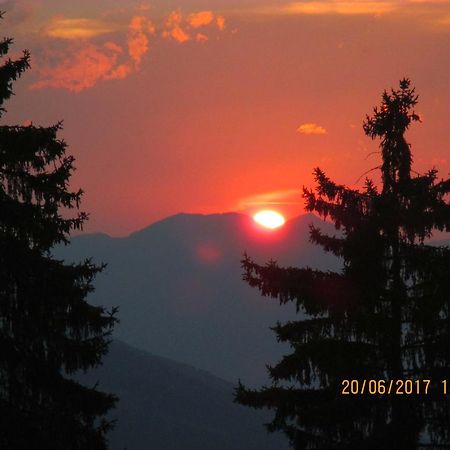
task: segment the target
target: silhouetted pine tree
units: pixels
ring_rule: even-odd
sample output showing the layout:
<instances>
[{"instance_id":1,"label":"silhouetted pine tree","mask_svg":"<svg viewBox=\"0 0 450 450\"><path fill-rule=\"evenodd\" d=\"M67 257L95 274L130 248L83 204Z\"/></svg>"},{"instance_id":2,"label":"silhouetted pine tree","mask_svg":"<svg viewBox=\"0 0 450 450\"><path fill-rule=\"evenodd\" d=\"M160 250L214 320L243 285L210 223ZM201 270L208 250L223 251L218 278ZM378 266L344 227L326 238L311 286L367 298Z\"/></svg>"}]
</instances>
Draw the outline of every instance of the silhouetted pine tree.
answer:
<instances>
[{"instance_id":1,"label":"silhouetted pine tree","mask_svg":"<svg viewBox=\"0 0 450 450\"><path fill-rule=\"evenodd\" d=\"M280 303L296 302L298 310L305 314L301 320L275 325L274 330L279 341L288 342L293 351L269 370L272 385L251 391L239 383L236 393L236 402L258 408L267 407L276 413L268 429L285 431L295 449L387 449L450 448L449 396L444 396L441 381L450 377L450 250L446 247L429 246L424 242L435 229L450 231L450 207L447 196L450 191L450 180L438 180L435 168L424 175L412 176L410 146L403 137L411 123L420 119L413 109L418 99L408 79L402 79L398 90L383 93L381 106L364 123L365 133L373 139L381 138L381 168L382 185L380 191L368 178L362 191L334 183L319 169L315 169L316 191L304 189L307 210L316 212L324 219L329 218L340 232L333 236L324 235L319 229L311 227L310 240L343 259L343 268L340 273L319 271L308 268L281 268L273 261L262 267L246 256L243 261L244 279L264 295L279 299ZM401 382L389 392L390 380L432 380L427 395L394 395ZM368 382L363 395L342 395L342 380L358 379L360 393L364 380L387 380L383 394L383 381L379 385L379 395L368 395ZM413 392L425 393L425 383L414 384Z\"/></svg>"},{"instance_id":2,"label":"silhouetted pine tree","mask_svg":"<svg viewBox=\"0 0 450 450\"><path fill-rule=\"evenodd\" d=\"M66 243L71 230L80 229L87 216L79 212L75 218L65 218L64 209L78 208L82 191L72 192L68 191L68 183L73 170L73 157L65 155L66 143L56 137L61 124L46 128L30 126L0 126L0 449L11 450L35 450L106 449L105 434L112 424L103 417L117 400L114 396L80 385L68 375L98 365L108 348L108 336L115 321L114 313L88 304L85 297L92 289L92 279L103 268L88 261L77 265L68 265L51 257L50 250L55 244ZM0 68L0 113L4 113L3 102L12 95L12 84L29 66L29 54L25 51L22 58L13 61L9 58ZM12 39L4 39L0 44L0 56L6 56Z\"/></svg>"}]
</instances>

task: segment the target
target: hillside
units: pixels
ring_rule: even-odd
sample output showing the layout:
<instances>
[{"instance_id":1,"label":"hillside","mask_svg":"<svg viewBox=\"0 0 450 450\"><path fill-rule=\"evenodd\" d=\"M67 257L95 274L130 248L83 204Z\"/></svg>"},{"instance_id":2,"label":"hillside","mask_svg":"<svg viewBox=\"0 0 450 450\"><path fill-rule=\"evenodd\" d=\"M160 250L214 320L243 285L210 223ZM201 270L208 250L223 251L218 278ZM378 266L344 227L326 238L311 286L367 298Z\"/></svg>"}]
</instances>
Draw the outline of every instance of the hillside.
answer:
<instances>
[{"instance_id":1,"label":"hillside","mask_svg":"<svg viewBox=\"0 0 450 450\"><path fill-rule=\"evenodd\" d=\"M111 450L147 450L151 449L166 450L282 450L287 448L286 438L280 435L268 435L263 428L263 423L268 420L268 415L232 403L232 385L203 371L135 349L120 341L114 341L101 367L81 377L81 381L91 387L98 381L101 390L113 392L121 398L117 407L111 414L111 418L118 419L115 428L109 435Z\"/></svg>"}]
</instances>

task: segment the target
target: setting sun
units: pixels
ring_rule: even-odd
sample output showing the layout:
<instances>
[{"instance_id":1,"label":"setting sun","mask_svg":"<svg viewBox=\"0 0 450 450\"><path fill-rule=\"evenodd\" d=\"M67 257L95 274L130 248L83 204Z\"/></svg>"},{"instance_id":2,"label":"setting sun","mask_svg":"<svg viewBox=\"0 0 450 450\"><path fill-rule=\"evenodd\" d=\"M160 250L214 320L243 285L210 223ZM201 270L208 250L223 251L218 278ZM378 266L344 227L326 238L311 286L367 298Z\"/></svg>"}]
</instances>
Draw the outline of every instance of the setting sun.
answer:
<instances>
[{"instance_id":1,"label":"setting sun","mask_svg":"<svg viewBox=\"0 0 450 450\"><path fill-rule=\"evenodd\" d=\"M275 211L271 210L264 210L256 213L253 218L257 223L264 227L269 229L273 229L278 228L285 224L285 218L279 213Z\"/></svg>"}]
</instances>

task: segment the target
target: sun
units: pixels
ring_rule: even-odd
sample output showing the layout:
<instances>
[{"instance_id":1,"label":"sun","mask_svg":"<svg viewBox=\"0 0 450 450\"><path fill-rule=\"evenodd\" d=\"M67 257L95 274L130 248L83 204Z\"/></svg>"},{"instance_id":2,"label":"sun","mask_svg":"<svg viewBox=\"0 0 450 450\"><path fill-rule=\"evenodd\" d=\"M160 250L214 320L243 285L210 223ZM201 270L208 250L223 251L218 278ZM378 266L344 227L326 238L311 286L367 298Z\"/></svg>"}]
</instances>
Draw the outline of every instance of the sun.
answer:
<instances>
[{"instance_id":1,"label":"sun","mask_svg":"<svg viewBox=\"0 0 450 450\"><path fill-rule=\"evenodd\" d=\"M254 214L253 218L257 223L266 228L271 229L275 229L280 227L285 224L285 218L279 213L273 210L263 210Z\"/></svg>"}]
</instances>

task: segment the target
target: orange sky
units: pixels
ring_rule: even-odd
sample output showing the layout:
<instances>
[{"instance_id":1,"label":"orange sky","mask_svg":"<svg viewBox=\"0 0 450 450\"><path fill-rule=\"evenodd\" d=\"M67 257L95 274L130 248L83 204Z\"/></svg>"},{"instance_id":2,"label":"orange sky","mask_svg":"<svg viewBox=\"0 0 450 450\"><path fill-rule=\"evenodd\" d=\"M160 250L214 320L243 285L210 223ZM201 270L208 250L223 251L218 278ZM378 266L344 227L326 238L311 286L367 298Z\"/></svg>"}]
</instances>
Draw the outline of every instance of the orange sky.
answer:
<instances>
[{"instance_id":1,"label":"orange sky","mask_svg":"<svg viewBox=\"0 0 450 450\"><path fill-rule=\"evenodd\" d=\"M2 33L16 37L13 53L28 47L32 54L32 67L16 85L16 96L9 102L4 122L48 125L64 118L64 136L77 160L77 171L72 184L86 190L83 207L92 214L86 229L122 236L164 217L179 212L209 213L274 206L291 216L302 211L301 186L312 184L311 170L319 164L335 181L355 186L360 175L379 164L377 145L364 136L361 125L366 113L379 102L382 90L396 85L403 76L411 77L421 97L417 110L424 120L407 135L412 146L417 172L436 166L444 177L449 173L450 137L450 1L390 1L310 1L292 2L209 0L132 1L0 0L0 9L6 10Z\"/></svg>"}]
</instances>

